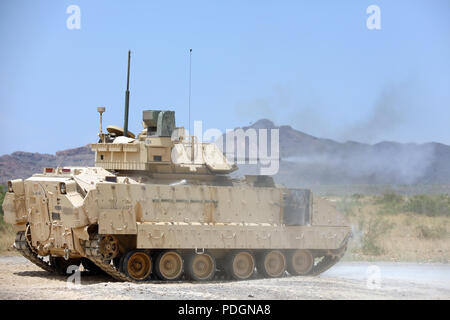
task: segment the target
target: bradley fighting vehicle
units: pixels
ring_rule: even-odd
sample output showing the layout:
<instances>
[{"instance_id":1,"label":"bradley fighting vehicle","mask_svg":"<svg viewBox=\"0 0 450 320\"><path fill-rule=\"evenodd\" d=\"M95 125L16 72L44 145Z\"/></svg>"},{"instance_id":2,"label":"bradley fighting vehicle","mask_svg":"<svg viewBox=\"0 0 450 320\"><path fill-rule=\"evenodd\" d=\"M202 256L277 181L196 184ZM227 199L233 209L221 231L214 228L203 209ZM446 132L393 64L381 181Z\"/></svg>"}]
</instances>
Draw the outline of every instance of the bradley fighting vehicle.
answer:
<instances>
[{"instance_id":1,"label":"bradley fighting vehicle","mask_svg":"<svg viewBox=\"0 0 450 320\"><path fill-rule=\"evenodd\" d=\"M183 128L176 127L174 111L143 110L143 130L136 137L127 129L129 92L128 88L130 55L128 57L128 77L125 104L125 127L107 126L107 133L102 133L102 113L106 110L100 106L100 140L90 146L95 153L95 167L67 167L47 168L29 178L9 181L3 205L5 221L14 225L17 234L14 246L26 258L47 271L65 274L69 265L82 265L86 270L97 271L101 270L118 280L135 282L156 279L165 280L192 279L198 281L214 279L217 270L236 280L249 279L256 273L264 277L282 277L287 272L291 275L317 275L335 264L344 254L351 231L343 216L329 202L314 195L308 189L290 189L276 185L270 176L247 176L241 179L233 179L228 174L237 169L213 143L201 143L193 137L186 137Z\"/></svg>"}]
</instances>

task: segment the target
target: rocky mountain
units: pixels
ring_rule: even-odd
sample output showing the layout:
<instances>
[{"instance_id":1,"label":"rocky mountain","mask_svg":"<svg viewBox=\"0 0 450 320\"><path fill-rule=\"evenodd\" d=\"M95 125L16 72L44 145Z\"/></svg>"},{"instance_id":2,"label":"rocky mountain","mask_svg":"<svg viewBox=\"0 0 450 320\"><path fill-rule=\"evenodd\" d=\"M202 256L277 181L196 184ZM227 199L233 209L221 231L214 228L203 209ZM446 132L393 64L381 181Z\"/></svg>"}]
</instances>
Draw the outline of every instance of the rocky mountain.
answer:
<instances>
[{"instance_id":1,"label":"rocky mountain","mask_svg":"<svg viewBox=\"0 0 450 320\"><path fill-rule=\"evenodd\" d=\"M279 145L280 157L279 170L275 177L276 182L292 186L371 184L450 184L450 146L438 143L417 144L413 143L405 144L393 142L381 142L373 145L351 141L345 142L339 142L329 139L318 138L294 129L290 126L276 126L271 120L263 119L248 127L243 127L244 132L250 128L257 129L279 129ZM87 145L83 147L59 151L55 155L23 152L16 152L0 157L0 184L6 184L7 180L15 178L25 178L42 171L44 167L53 167L66 165L81 166L94 166L94 154ZM235 175L258 173L258 167L254 165L243 164Z\"/></svg>"}]
</instances>

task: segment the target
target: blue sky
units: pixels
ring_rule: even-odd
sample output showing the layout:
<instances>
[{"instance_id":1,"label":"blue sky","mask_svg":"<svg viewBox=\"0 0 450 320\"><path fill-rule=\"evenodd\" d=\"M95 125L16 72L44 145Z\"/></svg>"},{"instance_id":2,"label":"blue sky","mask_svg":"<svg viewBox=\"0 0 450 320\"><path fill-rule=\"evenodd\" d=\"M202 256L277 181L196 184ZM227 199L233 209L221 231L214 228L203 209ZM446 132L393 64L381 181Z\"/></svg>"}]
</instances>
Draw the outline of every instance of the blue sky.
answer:
<instances>
[{"instance_id":1,"label":"blue sky","mask_svg":"<svg viewBox=\"0 0 450 320\"><path fill-rule=\"evenodd\" d=\"M175 109L178 125L188 126L189 48L193 48L191 120L203 120L204 128L226 129L246 125L261 118L270 118L277 124L287 124L310 134L342 141L353 140L374 143L385 140L420 143L434 141L450 144L450 1L445 1L130 1L23 1L1 0L0 5L0 125L4 133L0 146L0 155L17 151L44 152L49 153L94 142L98 131L97 106L105 106L104 123L123 126L123 113L127 52L132 49L130 116L129 129L135 132L140 132L142 109ZM366 8L373 3L381 8L381 30L368 30L366 26ZM74 4L81 8L81 30L70 30L66 27L67 7Z\"/></svg>"}]
</instances>

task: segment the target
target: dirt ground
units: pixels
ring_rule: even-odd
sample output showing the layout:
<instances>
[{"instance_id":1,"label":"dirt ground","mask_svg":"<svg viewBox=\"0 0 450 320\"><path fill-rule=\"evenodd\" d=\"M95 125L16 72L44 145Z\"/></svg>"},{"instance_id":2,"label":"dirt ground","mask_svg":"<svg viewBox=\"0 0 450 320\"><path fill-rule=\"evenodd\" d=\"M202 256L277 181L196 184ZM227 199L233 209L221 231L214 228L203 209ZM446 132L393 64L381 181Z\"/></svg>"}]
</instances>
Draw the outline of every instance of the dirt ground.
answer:
<instances>
[{"instance_id":1,"label":"dirt ground","mask_svg":"<svg viewBox=\"0 0 450 320\"><path fill-rule=\"evenodd\" d=\"M383 262L341 262L323 274L317 277L287 277L276 279L258 279L246 281L218 281L206 283L193 283L188 281L180 283L164 283L136 284L116 282L105 276L81 275L81 284L77 287L68 287L66 277L53 275L46 272L19 256L1 256L0 261L0 299L187 299L230 299L253 299L257 300L266 299L450 299L450 264L430 264Z\"/></svg>"}]
</instances>

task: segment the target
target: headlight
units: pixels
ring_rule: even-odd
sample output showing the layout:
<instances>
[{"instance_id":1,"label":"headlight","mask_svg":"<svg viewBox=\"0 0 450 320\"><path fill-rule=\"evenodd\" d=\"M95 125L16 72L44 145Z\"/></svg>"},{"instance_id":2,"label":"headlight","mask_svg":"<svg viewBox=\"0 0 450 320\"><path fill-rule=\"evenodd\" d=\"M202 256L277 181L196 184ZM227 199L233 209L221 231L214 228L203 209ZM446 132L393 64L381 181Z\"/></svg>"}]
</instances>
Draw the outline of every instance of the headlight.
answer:
<instances>
[{"instance_id":1,"label":"headlight","mask_svg":"<svg viewBox=\"0 0 450 320\"><path fill-rule=\"evenodd\" d=\"M8 181L8 192L12 192L11 193L15 191L13 191L12 182L10 181Z\"/></svg>"},{"instance_id":2,"label":"headlight","mask_svg":"<svg viewBox=\"0 0 450 320\"><path fill-rule=\"evenodd\" d=\"M63 182L59 184L59 189L61 194L66 194L66 184Z\"/></svg>"}]
</instances>

